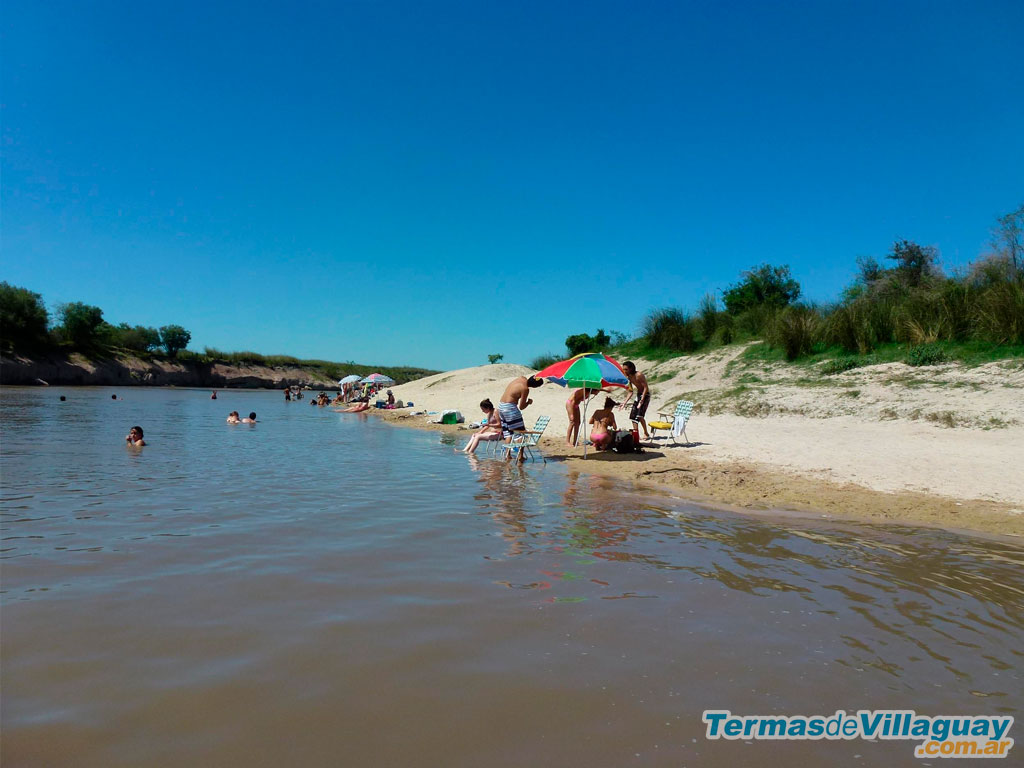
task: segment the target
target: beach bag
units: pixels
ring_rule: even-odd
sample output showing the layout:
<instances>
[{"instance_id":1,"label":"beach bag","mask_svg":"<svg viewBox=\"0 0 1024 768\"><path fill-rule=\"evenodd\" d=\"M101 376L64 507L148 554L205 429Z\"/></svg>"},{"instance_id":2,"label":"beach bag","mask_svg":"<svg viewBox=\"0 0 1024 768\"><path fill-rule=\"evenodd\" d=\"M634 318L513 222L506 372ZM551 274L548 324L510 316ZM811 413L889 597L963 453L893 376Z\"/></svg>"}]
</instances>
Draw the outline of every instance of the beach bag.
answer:
<instances>
[{"instance_id":1,"label":"beach bag","mask_svg":"<svg viewBox=\"0 0 1024 768\"><path fill-rule=\"evenodd\" d=\"M633 453L635 449L635 445L632 433L628 431L620 431L616 432L613 444L613 450L617 453Z\"/></svg>"}]
</instances>

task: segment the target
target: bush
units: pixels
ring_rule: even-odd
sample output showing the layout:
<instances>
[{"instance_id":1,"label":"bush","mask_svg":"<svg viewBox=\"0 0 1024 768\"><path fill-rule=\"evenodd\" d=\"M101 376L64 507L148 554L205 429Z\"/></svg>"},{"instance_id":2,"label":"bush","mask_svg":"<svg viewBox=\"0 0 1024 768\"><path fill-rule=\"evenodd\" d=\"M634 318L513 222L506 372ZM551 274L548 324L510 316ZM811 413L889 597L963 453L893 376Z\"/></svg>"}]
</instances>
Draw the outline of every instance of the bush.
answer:
<instances>
[{"instance_id":1,"label":"bush","mask_svg":"<svg viewBox=\"0 0 1024 768\"><path fill-rule=\"evenodd\" d=\"M539 355L529 363L529 367L537 371L539 371L563 359L551 353Z\"/></svg>"},{"instance_id":2,"label":"bush","mask_svg":"<svg viewBox=\"0 0 1024 768\"><path fill-rule=\"evenodd\" d=\"M732 315L725 313L720 313L716 322L717 328L717 338L721 344L731 344L735 339L735 321Z\"/></svg>"},{"instance_id":3,"label":"bush","mask_svg":"<svg viewBox=\"0 0 1024 768\"><path fill-rule=\"evenodd\" d=\"M905 360L906 364L913 366L924 366L940 364L946 361L947 357L943 349L935 344L919 344L910 349Z\"/></svg>"},{"instance_id":4,"label":"bush","mask_svg":"<svg viewBox=\"0 0 1024 768\"><path fill-rule=\"evenodd\" d=\"M5 282L0 282L0 335L2 347L5 351L32 351L47 346L49 341L47 331L49 316L42 301L41 295Z\"/></svg>"},{"instance_id":5,"label":"bush","mask_svg":"<svg viewBox=\"0 0 1024 768\"><path fill-rule=\"evenodd\" d=\"M998 344L1024 344L1024 279L1018 278L992 284L980 293L973 307L972 317L974 334L978 339Z\"/></svg>"},{"instance_id":6,"label":"bush","mask_svg":"<svg viewBox=\"0 0 1024 768\"><path fill-rule=\"evenodd\" d=\"M775 267L765 264L743 273L741 282L723 292L723 299L727 310L730 314L737 315L756 307L766 307L780 309L791 304L799 298L801 290L799 284L792 276L788 266Z\"/></svg>"},{"instance_id":7,"label":"bush","mask_svg":"<svg viewBox=\"0 0 1024 768\"><path fill-rule=\"evenodd\" d=\"M826 361L819 369L823 375L834 375L869 364L868 360L864 358L852 357L843 357L832 360Z\"/></svg>"},{"instance_id":8,"label":"bush","mask_svg":"<svg viewBox=\"0 0 1024 768\"><path fill-rule=\"evenodd\" d=\"M703 339L708 340L712 339L717 329L719 312L716 297L712 294L706 294L702 299L699 307L700 323Z\"/></svg>"},{"instance_id":9,"label":"bush","mask_svg":"<svg viewBox=\"0 0 1024 768\"><path fill-rule=\"evenodd\" d=\"M652 311L644 321L643 334L651 346L682 352L692 352L696 347L695 323L681 310L674 308L667 308Z\"/></svg>"},{"instance_id":10,"label":"bush","mask_svg":"<svg viewBox=\"0 0 1024 768\"><path fill-rule=\"evenodd\" d=\"M865 294L847 303L837 306L825 315L821 335L827 344L840 346L849 353L867 354L879 344L892 341L894 333L893 304L891 300L881 297L871 298Z\"/></svg>"},{"instance_id":11,"label":"bush","mask_svg":"<svg viewBox=\"0 0 1024 768\"><path fill-rule=\"evenodd\" d=\"M488 360L490 364L495 364L503 359L503 354L488 354Z\"/></svg>"},{"instance_id":12,"label":"bush","mask_svg":"<svg viewBox=\"0 0 1024 768\"><path fill-rule=\"evenodd\" d=\"M783 350L787 360L792 361L811 352L812 348L817 336L820 320L818 313L813 308L802 306L792 306L786 308L777 314L770 326L766 338L769 345Z\"/></svg>"}]
</instances>

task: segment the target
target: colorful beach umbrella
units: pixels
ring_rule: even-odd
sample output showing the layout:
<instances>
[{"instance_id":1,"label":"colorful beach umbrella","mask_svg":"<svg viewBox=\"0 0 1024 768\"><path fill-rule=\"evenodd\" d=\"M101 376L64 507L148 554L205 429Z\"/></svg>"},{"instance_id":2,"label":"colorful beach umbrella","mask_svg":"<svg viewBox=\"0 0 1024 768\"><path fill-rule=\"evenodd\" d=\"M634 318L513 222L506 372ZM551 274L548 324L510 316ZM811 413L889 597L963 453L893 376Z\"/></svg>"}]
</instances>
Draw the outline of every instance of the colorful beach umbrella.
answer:
<instances>
[{"instance_id":1,"label":"colorful beach umbrella","mask_svg":"<svg viewBox=\"0 0 1024 768\"><path fill-rule=\"evenodd\" d=\"M588 388L627 387L629 382L620 364L609 356L599 353L584 353L551 365L536 373L534 377L547 379L557 384L574 388Z\"/></svg>"},{"instance_id":2,"label":"colorful beach umbrella","mask_svg":"<svg viewBox=\"0 0 1024 768\"><path fill-rule=\"evenodd\" d=\"M629 381L620 364L609 356L599 353L584 353L551 365L533 375L537 378L543 378L560 385L575 388L602 389L609 387L628 387ZM583 423L586 424L586 415L589 402L589 398L584 401ZM584 459L587 454L587 444L584 438Z\"/></svg>"}]
</instances>

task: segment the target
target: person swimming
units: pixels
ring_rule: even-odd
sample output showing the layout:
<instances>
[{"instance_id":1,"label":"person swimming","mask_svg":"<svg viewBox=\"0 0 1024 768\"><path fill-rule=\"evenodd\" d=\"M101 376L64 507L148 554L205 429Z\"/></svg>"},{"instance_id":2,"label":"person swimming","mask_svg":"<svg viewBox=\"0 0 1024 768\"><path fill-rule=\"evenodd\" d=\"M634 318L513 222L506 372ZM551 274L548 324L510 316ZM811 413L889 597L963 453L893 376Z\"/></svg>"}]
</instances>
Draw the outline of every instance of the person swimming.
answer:
<instances>
[{"instance_id":1,"label":"person swimming","mask_svg":"<svg viewBox=\"0 0 1024 768\"><path fill-rule=\"evenodd\" d=\"M238 411L232 411L227 418L226 423L229 424L237 424L241 422Z\"/></svg>"},{"instance_id":2,"label":"person swimming","mask_svg":"<svg viewBox=\"0 0 1024 768\"><path fill-rule=\"evenodd\" d=\"M257 423L256 412L250 412L249 416L240 420L244 423L254 424Z\"/></svg>"},{"instance_id":3,"label":"person swimming","mask_svg":"<svg viewBox=\"0 0 1024 768\"><path fill-rule=\"evenodd\" d=\"M589 421L593 426L590 438L594 446L600 451L608 450L613 441L616 424L613 410L617 402L608 396L604 404L604 408L593 413Z\"/></svg>"},{"instance_id":4,"label":"person swimming","mask_svg":"<svg viewBox=\"0 0 1024 768\"><path fill-rule=\"evenodd\" d=\"M146 444L143 438L143 430L141 426L132 426L129 433L126 437L126 443L131 447L141 447L146 445Z\"/></svg>"}]
</instances>

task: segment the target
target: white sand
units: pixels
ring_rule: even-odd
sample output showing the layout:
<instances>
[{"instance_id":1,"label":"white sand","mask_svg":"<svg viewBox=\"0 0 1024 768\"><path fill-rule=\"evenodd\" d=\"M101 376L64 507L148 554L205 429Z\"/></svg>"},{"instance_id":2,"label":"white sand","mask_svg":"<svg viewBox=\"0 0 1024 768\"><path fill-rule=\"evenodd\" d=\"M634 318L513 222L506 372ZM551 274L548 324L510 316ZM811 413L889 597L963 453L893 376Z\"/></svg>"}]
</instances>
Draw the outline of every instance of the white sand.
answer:
<instances>
[{"instance_id":1,"label":"white sand","mask_svg":"<svg viewBox=\"0 0 1024 768\"><path fill-rule=\"evenodd\" d=\"M656 365L639 362L652 379L673 374L673 378L652 383L653 402L647 417L654 418L658 409L684 396L695 401L706 412L694 414L686 430L695 447L674 447L659 439L657 449L686 461L753 464L793 475L853 484L877 491L917 491L959 500L991 500L1024 509L1024 366L1003 363L968 369L950 365L918 370L898 363L861 368L831 378L784 365L726 368L739 349L683 358ZM460 409L469 422L480 418L479 402L486 397L497 403L509 379L533 372L521 365L497 364L446 372L394 388L396 398L416 403L414 410ZM534 404L523 413L529 427L540 414L552 417L544 442L563 444L568 422L565 403L570 391L548 383L532 393ZM757 377L747 391L735 394L745 375ZM620 424L628 424L628 411L616 411ZM591 411L605 398L601 394L591 404ZM621 389L611 395L622 401Z\"/></svg>"}]
</instances>

